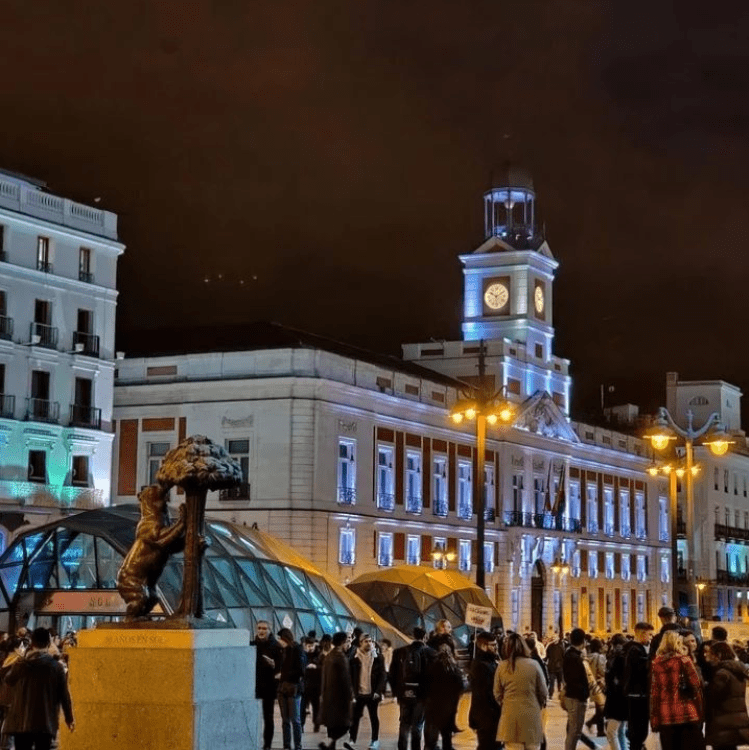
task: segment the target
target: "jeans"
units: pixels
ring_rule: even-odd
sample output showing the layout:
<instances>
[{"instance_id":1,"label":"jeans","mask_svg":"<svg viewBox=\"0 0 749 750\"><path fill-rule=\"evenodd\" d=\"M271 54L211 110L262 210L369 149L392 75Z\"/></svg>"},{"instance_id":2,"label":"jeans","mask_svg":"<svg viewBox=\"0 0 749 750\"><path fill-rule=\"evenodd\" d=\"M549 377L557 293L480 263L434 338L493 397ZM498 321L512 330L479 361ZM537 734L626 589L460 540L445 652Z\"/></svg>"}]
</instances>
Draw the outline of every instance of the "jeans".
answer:
<instances>
[{"instance_id":1,"label":"jeans","mask_svg":"<svg viewBox=\"0 0 749 750\"><path fill-rule=\"evenodd\" d=\"M627 734L626 733L627 726L626 721L622 721L609 718L606 724L606 734L608 742L610 746L610 750L628 750Z\"/></svg>"},{"instance_id":2,"label":"jeans","mask_svg":"<svg viewBox=\"0 0 749 750\"><path fill-rule=\"evenodd\" d=\"M378 711L380 699L373 699L372 695L360 695L356 696L350 732L351 741L355 743L357 738L359 725L361 719L365 708L367 709L371 726L371 741L377 741L379 737L379 725Z\"/></svg>"},{"instance_id":3,"label":"jeans","mask_svg":"<svg viewBox=\"0 0 749 750\"><path fill-rule=\"evenodd\" d=\"M39 732L40 733L21 733L13 734L15 746L16 750L50 750L53 738L53 735Z\"/></svg>"},{"instance_id":4,"label":"jeans","mask_svg":"<svg viewBox=\"0 0 749 750\"><path fill-rule=\"evenodd\" d=\"M300 713L301 703L301 695L288 696L279 694L278 699L280 710L282 726L283 742L283 748L292 748L291 736L293 731L293 746L294 750L302 750L302 733Z\"/></svg>"},{"instance_id":5,"label":"jeans","mask_svg":"<svg viewBox=\"0 0 749 750\"><path fill-rule=\"evenodd\" d=\"M645 742L649 732L649 697L628 697L628 725L627 734L629 741L630 750L641 750Z\"/></svg>"},{"instance_id":6,"label":"jeans","mask_svg":"<svg viewBox=\"0 0 749 750\"><path fill-rule=\"evenodd\" d=\"M418 700L414 701L404 700L400 705L399 728L399 733L397 746L398 750L408 750L408 739L410 734L411 742L411 750L420 750L421 746L421 737L424 720L424 710L425 708L423 700Z\"/></svg>"},{"instance_id":7,"label":"jeans","mask_svg":"<svg viewBox=\"0 0 749 750\"><path fill-rule=\"evenodd\" d=\"M549 669L549 698L552 698L554 693L556 683L558 689L563 685L563 673L561 668L553 671Z\"/></svg>"},{"instance_id":8,"label":"jeans","mask_svg":"<svg viewBox=\"0 0 749 750\"><path fill-rule=\"evenodd\" d=\"M262 699L263 725L263 748L271 748L274 734L274 715L275 697L264 696Z\"/></svg>"},{"instance_id":9,"label":"jeans","mask_svg":"<svg viewBox=\"0 0 749 750\"><path fill-rule=\"evenodd\" d=\"M567 696L565 701L567 709L567 717L566 736L564 750L576 750L578 742L581 738L587 705L587 701L581 701Z\"/></svg>"}]
</instances>

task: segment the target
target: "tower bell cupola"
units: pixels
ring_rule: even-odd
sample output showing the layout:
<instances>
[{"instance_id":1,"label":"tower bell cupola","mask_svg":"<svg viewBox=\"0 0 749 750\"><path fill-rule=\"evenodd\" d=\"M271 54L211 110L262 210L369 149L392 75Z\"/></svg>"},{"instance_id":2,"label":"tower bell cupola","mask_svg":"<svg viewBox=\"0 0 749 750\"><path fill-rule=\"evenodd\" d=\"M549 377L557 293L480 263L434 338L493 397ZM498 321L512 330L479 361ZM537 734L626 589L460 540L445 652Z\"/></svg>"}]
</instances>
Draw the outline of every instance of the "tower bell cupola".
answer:
<instances>
[{"instance_id":1,"label":"tower bell cupola","mask_svg":"<svg viewBox=\"0 0 749 750\"><path fill-rule=\"evenodd\" d=\"M484 205L485 239L497 237L516 249L535 249L540 243L541 239L536 230L535 204L536 198L532 179L530 173L520 167L508 163L492 177L492 187L484 193Z\"/></svg>"}]
</instances>

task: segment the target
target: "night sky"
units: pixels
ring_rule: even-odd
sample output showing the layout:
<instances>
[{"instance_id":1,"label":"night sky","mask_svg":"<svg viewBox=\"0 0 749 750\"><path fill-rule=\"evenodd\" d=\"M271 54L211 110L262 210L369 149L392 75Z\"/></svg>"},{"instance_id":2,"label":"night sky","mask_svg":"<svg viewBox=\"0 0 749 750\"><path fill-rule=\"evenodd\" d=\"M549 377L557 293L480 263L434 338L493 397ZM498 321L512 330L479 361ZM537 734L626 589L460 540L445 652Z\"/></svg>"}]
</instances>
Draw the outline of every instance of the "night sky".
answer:
<instances>
[{"instance_id":1,"label":"night sky","mask_svg":"<svg viewBox=\"0 0 749 750\"><path fill-rule=\"evenodd\" d=\"M119 262L118 348L130 352L159 349L158 328L273 320L382 351L399 354L401 342L460 338L462 278L458 257L482 242L482 198L493 169L509 157L531 169L550 247L561 264L555 286L556 354L572 359L575 413L596 408L600 383L616 386L611 401L634 400L650 408L664 401L667 369L689 378L723 378L749 391L749 350L746 341L749 216L749 11L744 3L648 0L384 1L292 0L98 3L11 0L3 4L0 165L47 181L50 191L117 212L126 253Z\"/></svg>"}]
</instances>

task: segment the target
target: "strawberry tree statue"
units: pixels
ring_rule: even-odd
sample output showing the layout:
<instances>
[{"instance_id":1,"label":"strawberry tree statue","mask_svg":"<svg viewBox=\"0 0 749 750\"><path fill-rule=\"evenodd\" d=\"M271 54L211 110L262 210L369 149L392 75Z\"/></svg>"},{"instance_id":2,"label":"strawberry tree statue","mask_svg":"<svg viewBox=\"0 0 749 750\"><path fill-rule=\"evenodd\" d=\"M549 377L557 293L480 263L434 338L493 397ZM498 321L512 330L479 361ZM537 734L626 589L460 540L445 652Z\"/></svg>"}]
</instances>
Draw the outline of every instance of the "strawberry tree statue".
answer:
<instances>
[{"instance_id":1,"label":"strawberry tree statue","mask_svg":"<svg viewBox=\"0 0 749 750\"><path fill-rule=\"evenodd\" d=\"M208 490L218 490L235 486L243 481L241 466L219 445L202 435L196 435L183 440L178 446L167 453L155 479L165 489L175 485L184 489L186 497L183 584L180 602L175 615L186 618L203 618L202 578L202 561L206 545L204 531L206 499Z\"/></svg>"}]
</instances>

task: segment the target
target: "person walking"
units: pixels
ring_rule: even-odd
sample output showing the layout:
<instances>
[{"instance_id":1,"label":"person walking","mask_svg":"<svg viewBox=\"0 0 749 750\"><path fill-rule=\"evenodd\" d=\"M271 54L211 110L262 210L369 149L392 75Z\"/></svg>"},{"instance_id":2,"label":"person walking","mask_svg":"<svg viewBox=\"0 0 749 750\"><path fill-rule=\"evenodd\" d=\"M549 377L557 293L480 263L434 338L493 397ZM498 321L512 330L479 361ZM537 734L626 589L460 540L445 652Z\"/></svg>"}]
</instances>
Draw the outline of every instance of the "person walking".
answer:
<instances>
[{"instance_id":1,"label":"person walking","mask_svg":"<svg viewBox=\"0 0 749 750\"><path fill-rule=\"evenodd\" d=\"M594 723L597 729L597 737L606 737L604 729L605 682L606 670L606 659L602 651L603 644L600 639L592 638L587 649L587 661L591 674L592 678L598 689L592 697L595 709L594 715L589 720L585 722L585 726L590 730Z\"/></svg>"},{"instance_id":2,"label":"person walking","mask_svg":"<svg viewBox=\"0 0 749 750\"><path fill-rule=\"evenodd\" d=\"M698 674L677 630L667 630L663 634L658 651L651 665L650 706L650 720L653 731L660 733L661 750L705 750L705 741L701 729L701 723L704 715L702 690Z\"/></svg>"},{"instance_id":3,"label":"person walking","mask_svg":"<svg viewBox=\"0 0 749 750\"><path fill-rule=\"evenodd\" d=\"M302 750L301 703L303 688L303 680L306 663L306 659L302 646L296 642L290 629L282 628L278 633L279 642L283 650L283 655L279 674L278 697L280 711L284 750L291 750L293 740L293 750Z\"/></svg>"},{"instance_id":4,"label":"person walking","mask_svg":"<svg viewBox=\"0 0 749 750\"><path fill-rule=\"evenodd\" d=\"M13 735L15 750L49 750L59 729L59 712L63 711L65 722L71 732L75 730L72 703L63 666L48 651L50 644L50 632L42 627L32 631L29 650L11 666L4 680L13 690L11 702L4 723L3 732Z\"/></svg>"},{"instance_id":5,"label":"person walking","mask_svg":"<svg viewBox=\"0 0 749 750\"><path fill-rule=\"evenodd\" d=\"M624 693L627 700L627 735L629 740L630 750L642 750L649 731L649 664L648 651L654 627L648 622L638 622L635 626L634 640L625 644L623 651L625 659L624 676Z\"/></svg>"},{"instance_id":6,"label":"person walking","mask_svg":"<svg viewBox=\"0 0 749 750\"><path fill-rule=\"evenodd\" d=\"M439 736L442 741L442 750L452 750L452 737L458 705L463 689L463 675L447 643L443 643L439 648L436 655L427 665L427 675L424 705L424 750L434 750Z\"/></svg>"},{"instance_id":7,"label":"person walking","mask_svg":"<svg viewBox=\"0 0 749 750\"><path fill-rule=\"evenodd\" d=\"M437 654L425 644L426 632L423 628L414 627L412 644L395 649L389 675L390 683L399 705L399 723L398 750L408 750L409 736L411 741L411 750L420 750L424 719L427 665L432 658Z\"/></svg>"},{"instance_id":8,"label":"person walking","mask_svg":"<svg viewBox=\"0 0 749 750\"><path fill-rule=\"evenodd\" d=\"M705 648L705 659L711 665L712 677L706 688L706 741L716 750L736 750L737 746L749 744L749 717L746 704L747 674L745 665L737 659L731 647L725 642L715 642Z\"/></svg>"},{"instance_id":9,"label":"person walking","mask_svg":"<svg viewBox=\"0 0 749 750\"><path fill-rule=\"evenodd\" d=\"M280 671L282 654L282 649L273 635L269 622L262 620L257 622L255 639L250 643L256 647L256 686L255 690L256 698L261 700L263 720L263 750L270 750L273 741L274 731L274 709L277 698L277 683L276 674Z\"/></svg>"},{"instance_id":10,"label":"person walking","mask_svg":"<svg viewBox=\"0 0 749 750\"><path fill-rule=\"evenodd\" d=\"M344 747L348 750L356 750L356 746L359 724L366 707L369 716L371 729L370 750L379 750L379 722L378 711L384 692L387 678L384 666L384 657L378 653L369 634L363 633L360 637L359 647L350 661L351 676L353 688L355 693L355 702L350 733L350 741L344 743Z\"/></svg>"},{"instance_id":11,"label":"person walking","mask_svg":"<svg viewBox=\"0 0 749 750\"><path fill-rule=\"evenodd\" d=\"M545 707L548 694L545 678L539 665L531 656L530 651L523 637L516 633L511 633L505 640L503 647L503 659L499 664L495 673L493 696L502 708L497 735L497 740L505 743L506 750L539 750L544 739L541 711Z\"/></svg>"},{"instance_id":12,"label":"person walking","mask_svg":"<svg viewBox=\"0 0 749 750\"><path fill-rule=\"evenodd\" d=\"M314 733L319 731L319 706L321 682L321 673L320 662L321 650L314 637L308 636L304 640L304 646L306 661L304 676L304 689L302 698L301 715L302 728L304 728L308 714L311 719Z\"/></svg>"},{"instance_id":13,"label":"person walking","mask_svg":"<svg viewBox=\"0 0 749 750\"><path fill-rule=\"evenodd\" d=\"M351 638L346 632L336 632L332 638L332 650L325 655L322 665L320 720L326 727L329 743L319 742L319 750L335 750L337 740L344 736L351 726L354 695L351 679L351 673L347 653L350 647Z\"/></svg>"},{"instance_id":14,"label":"person walking","mask_svg":"<svg viewBox=\"0 0 749 750\"><path fill-rule=\"evenodd\" d=\"M565 686L565 694L564 707L567 712L567 720L565 744L565 750L576 750L578 741L582 741L587 747L596 748L595 743L583 733L583 727L590 690L587 672L585 668L583 652L585 645L585 632L580 628L575 628L570 633L570 645L565 653L563 661L563 678Z\"/></svg>"},{"instance_id":15,"label":"person walking","mask_svg":"<svg viewBox=\"0 0 749 750\"><path fill-rule=\"evenodd\" d=\"M624 655L622 649L627 640L620 632L611 637L610 649L607 655L607 661L605 675L606 694L603 714L606 720L606 736L611 750L627 750L628 745L626 736L627 702L623 689L624 677Z\"/></svg>"},{"instance_id":16,"label":"person walking","mask_svg":"<svg viewBox=\"0 0 749 750\"><path fill-rule=\"evenodd\" d=\"M561 688L563 681L562 667L564 655L564 647L559 638L555 638L546 648L546 661L549 680L549 699L553 698L556 683L557 688Z\"/></svg>"},{"instance_id":17,"label":"person walking","mask_svg":"<svg viewBox=\"0 0 749 750\"><path fill-rule=\"evenodd\" d=\"M480 632L475 639L475 656L470 666L469 677L471 692L471 700L469 712L469 726L477 733L477 750L497 750L497 732L501 710L493 695L493 685L498 662L498 644L494 633Z\"/></svg>"}]
</instances>

